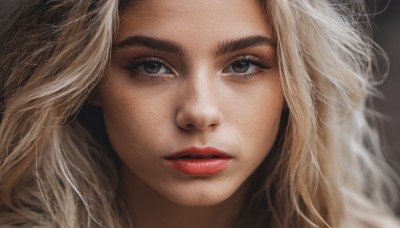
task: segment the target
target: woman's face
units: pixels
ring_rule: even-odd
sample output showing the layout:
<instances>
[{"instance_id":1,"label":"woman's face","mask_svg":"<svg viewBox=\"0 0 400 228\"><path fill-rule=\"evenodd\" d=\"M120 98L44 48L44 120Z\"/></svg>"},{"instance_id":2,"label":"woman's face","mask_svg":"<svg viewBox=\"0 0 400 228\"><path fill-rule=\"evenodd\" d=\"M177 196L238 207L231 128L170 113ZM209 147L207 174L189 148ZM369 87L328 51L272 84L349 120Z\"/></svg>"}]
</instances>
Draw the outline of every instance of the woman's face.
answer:
<instances>
[{"instance_id":1,"label":"woman's face","mask_svg":"<svg viewBox=\"0 0 400 228\"><path fill-rule=\"evenodd\" d=\"M171 201L183 205L213 205L224 201L239 189L267 155L277 135L284 100L275 53L276 51L269 27L258 1L244 0L204 0L198 1L176 0L145 0L131 5L122 11L118 34L113 47L110 74L105 77L99 88L99 101L104 113L104 118L110 142L123 163L122 172L127 173L122 181L134 186L144 186Z\"/></svg>"}]
</instances>

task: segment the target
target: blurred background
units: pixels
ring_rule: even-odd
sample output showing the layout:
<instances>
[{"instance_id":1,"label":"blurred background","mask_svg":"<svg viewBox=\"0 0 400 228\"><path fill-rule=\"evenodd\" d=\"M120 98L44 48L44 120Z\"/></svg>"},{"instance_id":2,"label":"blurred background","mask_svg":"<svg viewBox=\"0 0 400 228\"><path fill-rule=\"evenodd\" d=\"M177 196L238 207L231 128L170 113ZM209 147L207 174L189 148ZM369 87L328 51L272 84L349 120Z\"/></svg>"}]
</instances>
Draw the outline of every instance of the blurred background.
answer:
<instances>
[{"instance_id":1,"label":"blurred background","mask_svg":"<svg viewBox=\"0 0 400 228\"><path fill-rule=\"evenodd\" d=\"M388 78L386 80L379 88L382 92L384 96L382 99L375 99L375 108L386 116L385 117L382 122L382 129L381 129L384 140L387 157L397 171L400 175L400 1L396 0L367 0L371 14L375 14L372 18L372 24L374 31L374 40L384 49L388 56L390 61L390 70Z\"/></svg>"},{"instance_id":2,"label":"blurred background","mask_svg":"<svg viewBox=\"0 0 400 228\"><path fill-rule=\"evenodd\" d=\"M374 103L377 110L385 115L384 119L381 122L381 133L384 140L385 150L387 157L395 170L400 176L400 0L366 0L371 16L374 33L374 39L386 52L390 61L390 72L388 77L385 81L379 88L383 95L383 98L375 99ZM0 29L5 29L1 22L5 20L7 14L11 13L18 0L0 0ZM399 206L399 215L400 213L400 204Z\"/></svg>"}]
</instances>

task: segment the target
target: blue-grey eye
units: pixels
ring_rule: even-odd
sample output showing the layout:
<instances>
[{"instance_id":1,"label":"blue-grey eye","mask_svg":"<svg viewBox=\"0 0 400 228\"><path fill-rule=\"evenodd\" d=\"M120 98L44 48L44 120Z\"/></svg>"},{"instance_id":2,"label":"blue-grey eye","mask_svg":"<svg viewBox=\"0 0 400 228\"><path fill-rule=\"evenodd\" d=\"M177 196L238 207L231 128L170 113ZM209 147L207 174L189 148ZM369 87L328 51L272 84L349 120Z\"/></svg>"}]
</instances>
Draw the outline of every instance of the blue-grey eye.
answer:
<instances>
[{"instance_id":1,"label":"blue-grey eye","mask_svg":"<svg viewBox=\"0 0 400 228\"><path fill-rule=\"evenodd\" d=\"M245 73L249 70L250 66L250 63L247 61L237 61L232 64L232 70L237 73Z\"/></svg>"},{"instance_id":2,"label":"blue-grey eye","mask_svg":"<svg viewBox=\"0 0 400 228\"><path fill-rule=\"evenodd\" d=\"M156 61L153 61L141 60L137 63L134 63L130 68L139 73L151 75L162 74L171 74L172 72L164 63Z\"/></svg>"},{"instance_id":3,"label":"blue-grey eye","mask_svg":"<svg viewBox=\"0 0 400 228\"><path fill-rule=\"evenodd\" d=\"M162 64L157 62L147 62L149 63L144 63L143 65L143 69L145 73L149 74L153 74L160 73L160 71L162 68Z\"/></svg>"},{"instance_id":4,"label":"blue-grey eye","mask_svg":"<svg viewBox=\"0 0 400 228\"><path fill-rule=\"evenodd\" d=\"M247 75L256 73L262 70L263 69L267 69L271 68L271 65L267 62L255 56L249 55L245 55L243 56L239 56L235 58L233 62L232 62L221 72L226 73L227 73L239 75Z\"/></svg>"}]
</instances>

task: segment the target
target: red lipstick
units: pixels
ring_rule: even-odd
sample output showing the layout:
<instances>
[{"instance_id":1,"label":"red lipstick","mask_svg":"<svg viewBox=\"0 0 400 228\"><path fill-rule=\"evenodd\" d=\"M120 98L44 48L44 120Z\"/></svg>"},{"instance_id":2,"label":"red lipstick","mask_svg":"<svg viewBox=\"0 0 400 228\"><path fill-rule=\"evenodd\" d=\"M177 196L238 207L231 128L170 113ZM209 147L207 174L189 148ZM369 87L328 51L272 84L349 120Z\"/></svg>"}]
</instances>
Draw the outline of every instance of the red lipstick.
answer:
<instances>
[{"instance_id":1,"label":"red lipstick","mask_svg":"<svg viewBox=\"0 0 400 228\"><path fill-rule=\"evenodd\" d=\"M209 176L218 173L227 168L229 164L233 157L230 155L224 152L212 147L191 147L178 152L177 152L172 155L165 158L173 169L174 169L185 174L196 176Z\"/></svg>"}]
</instances>

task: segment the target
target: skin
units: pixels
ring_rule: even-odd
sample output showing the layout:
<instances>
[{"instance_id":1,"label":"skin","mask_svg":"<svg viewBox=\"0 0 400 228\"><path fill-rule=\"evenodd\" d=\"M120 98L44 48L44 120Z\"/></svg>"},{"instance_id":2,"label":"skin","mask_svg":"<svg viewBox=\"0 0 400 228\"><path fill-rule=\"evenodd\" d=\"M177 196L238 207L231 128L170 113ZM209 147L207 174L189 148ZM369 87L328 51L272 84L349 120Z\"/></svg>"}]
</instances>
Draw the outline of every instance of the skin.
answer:
<instances>
[{"instance_id":1,"label":"skin","mask_svg":"<svg viewBox=\"0 0 400 228\"><path fill-rule=\"evenodd\" d=\"M121 161L121 190L131 214L139 227L233 227L243 221L239 212L245 202L244 195L247 185L246 181L267 155L275 140L284 103L284 99L275 54L276 50L273 43L265 42L217 55L216 51L222 43L243 38L258 36L273 40L267 22L257 1L243 0L197 1L175 0L146 0L129 6L123 10L118 34L113 47L110 74L104 77L95 102L102 107L109 140ZM168 165L163 157L192 146L201 147L210 146L224 151L234 157L228 167L215 175L205 176L192 176L179 172ZM127 38L138 35L172 42L181 48L180 53L151 48L141 44L125 42ZM138 61L142 57L158 58L155 64L147 59ZM250 61L249 56L252 61L257 58L257 65Z\"/></svg>"}]
</instances>

